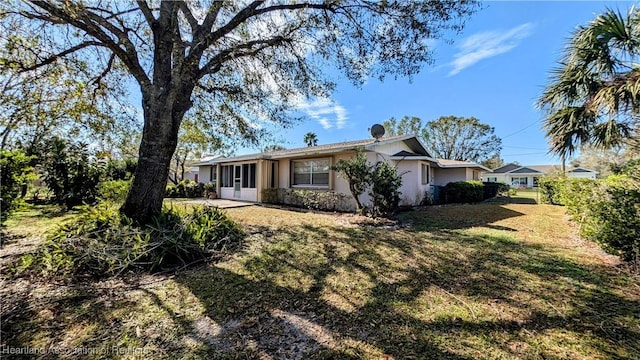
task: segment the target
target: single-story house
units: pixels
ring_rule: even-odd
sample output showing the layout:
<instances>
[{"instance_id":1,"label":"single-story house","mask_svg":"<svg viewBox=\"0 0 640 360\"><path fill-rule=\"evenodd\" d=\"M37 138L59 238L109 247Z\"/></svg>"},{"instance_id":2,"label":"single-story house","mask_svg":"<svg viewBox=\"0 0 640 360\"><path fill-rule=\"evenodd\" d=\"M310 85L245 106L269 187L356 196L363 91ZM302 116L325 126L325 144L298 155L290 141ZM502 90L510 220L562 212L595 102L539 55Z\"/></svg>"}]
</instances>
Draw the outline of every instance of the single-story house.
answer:
<instances>
[{"instance_id":1,"label":"single-story house","mask_svg":"<svg viewBox=\"0 0 640 360\"><path fill-rule=\"evenodd\" d=\"M481 171L490 171L486 167L470 162L454 161L438 159L413 134L376 139L370 139L260 153L224 158L217 158L199 162L193 165L199 167L199 182L215 182L218 196L224 199L235 199L262 203L264 189L304 189L318 191L330 191L346 195L349 200L347 206L343 210L355 209L355 203L350 194L348 182L330 168L341 159L348 159L355 155L357 148L364 149L368 162L387 161L396 167L403 178L400 205L416 205L420 203L427 192L432 192L434 186L445 185L449 182L479 179ZM361 200L363 204L370 204L368 196L363 193Z\"/></svg>"},{"instance_id":2,"label":"single-story house","mask_svg":"<svg viewBox=\"0 0 640 360\"><path fill-rule=\"evenodd\" d=\"M483 180L489 182L503 182L517 188L534 188L538 186L538 181L542 176L553 175L558 175L562 173L562 169L560 165L537 165L525 166L511 163L488 172L484 172L482 175ZM597 171L579 167L575 167L566 169L566 176L572 178L577 178L596 179Z\"/></svg>"}]
</instances>

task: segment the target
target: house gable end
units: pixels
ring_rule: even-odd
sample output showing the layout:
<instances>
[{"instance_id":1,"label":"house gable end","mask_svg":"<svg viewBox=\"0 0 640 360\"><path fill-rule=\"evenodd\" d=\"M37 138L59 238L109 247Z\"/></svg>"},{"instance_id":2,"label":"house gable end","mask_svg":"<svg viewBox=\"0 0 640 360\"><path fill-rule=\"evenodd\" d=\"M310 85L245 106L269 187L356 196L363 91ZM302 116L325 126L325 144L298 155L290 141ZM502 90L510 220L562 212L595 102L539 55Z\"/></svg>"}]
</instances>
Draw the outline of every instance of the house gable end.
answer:
<instances>
[{"instance_id":1,"label":"house gable end","mask_svg":"<svg viewBox=\"0 0 640 360\"><path fill-rule=\"evenodd\" d=\"M512 171L507 172L510 174L532 174L530 173L539 174L537 173L542 174L540 171L526 167L521 167L517 169Z\"/></svg>"},{"instance_id":2,"label":"house gable end","mask_svg":"<svg viewBox=\"0 0 640 360\"><path fill-rule=\"evenodd\" d=\"M511 163L492 170L493 173L506 173L519 168L522 166L515 164Z\"/></svg>"}]
</instances>

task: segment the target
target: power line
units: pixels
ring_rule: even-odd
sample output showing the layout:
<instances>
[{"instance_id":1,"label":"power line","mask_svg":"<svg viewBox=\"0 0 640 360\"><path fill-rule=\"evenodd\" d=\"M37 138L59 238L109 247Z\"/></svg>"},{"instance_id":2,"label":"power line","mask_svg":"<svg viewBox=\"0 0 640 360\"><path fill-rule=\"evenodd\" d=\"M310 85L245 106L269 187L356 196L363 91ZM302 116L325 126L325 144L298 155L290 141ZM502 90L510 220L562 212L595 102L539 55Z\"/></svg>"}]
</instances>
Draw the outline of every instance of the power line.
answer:
<instances>
[{"instance_id":1,"label":"power line","mask_svg":"<svg viewBox=\"0 0 640 360\"><path fill-rule=\"evenodd\" d=\"M537 121L536 119L535 121L522 128L521 129L507 135L500 138L504 139L522 132L527 129L539 123L538 119Z\"/></svg>"}]
</instances>

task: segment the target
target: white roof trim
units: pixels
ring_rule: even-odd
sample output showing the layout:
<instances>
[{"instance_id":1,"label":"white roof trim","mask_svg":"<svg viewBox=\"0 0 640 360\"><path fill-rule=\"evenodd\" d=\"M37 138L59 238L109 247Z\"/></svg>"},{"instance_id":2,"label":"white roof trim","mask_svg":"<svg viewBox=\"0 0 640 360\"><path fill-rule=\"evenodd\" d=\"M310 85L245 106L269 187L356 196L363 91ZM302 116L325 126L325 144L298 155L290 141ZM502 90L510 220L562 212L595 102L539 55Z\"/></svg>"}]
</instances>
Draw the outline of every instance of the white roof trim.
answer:
<instances>
[{"instance_id":1,"label":"white roof trim","mask_svg":"<svg viewBox=\"0 0 640 360\"><path fill-rule=\"evenodd\" d=\"M476 168L483 169L488 171L492 171L491 170L484 166L476 163L462 164L451 164L447 165L439 163L438 164L439 166L443 168Z\"/></svg>"}]
</instances>

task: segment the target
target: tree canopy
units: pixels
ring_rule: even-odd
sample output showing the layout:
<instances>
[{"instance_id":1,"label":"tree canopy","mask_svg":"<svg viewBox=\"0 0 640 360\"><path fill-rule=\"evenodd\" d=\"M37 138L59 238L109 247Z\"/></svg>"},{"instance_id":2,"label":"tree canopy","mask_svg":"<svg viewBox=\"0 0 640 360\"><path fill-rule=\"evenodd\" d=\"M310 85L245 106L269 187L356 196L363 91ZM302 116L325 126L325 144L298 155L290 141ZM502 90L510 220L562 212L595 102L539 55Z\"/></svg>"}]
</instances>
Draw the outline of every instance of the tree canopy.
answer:
<instances>
[{"instance_id":1,"label":"tree canopy","mask_svg":"<svg viewBox=\"0 0 640 360\"><path fill-rule=\"evenodd\" d=\"M402 135L416 135L434 152L436 157L453 160L470 161L492 165L500 163L501 139L494 135L494 128L487 124L483 124L477 119L472 117L468 118L451 116L441 117L436 120L430 121L423 125L421 118L405 116L399 122L393 117L383 123L387 136Z\"/></svg>"},{"instance_id":2,"label":"tree canopy","mask_svg":"<svg viewBox=\"0 0 640 360\"><path fill-rule=\"evenodd\" d=\"M438 1L303 1L299 2L279 1L150 1L124 2L47 0L43 1L4 1L0 6L3 30L9 40L19 33L38 38L40 44L33 59L11 59L10 65L24 72L37 73L40 69L78 63L95 83L110 76L133 79L140 89L144 119L138 165L132 186L121 211L137 221L145 222L160 211L170 163L178 141L178 133L185 114L190 111L198 118L210 121L219 132L257 142L272 124L287 125L296 119L288 110L313 96L327 96L335 86L324 74L327 63L333 65L355 84L361 84L371 76L383 79L389 74L409 76L417 73L423 64L433 63L429 41L461 30L465 19L478 8L477 1L442 0Z\"/></svg>"},{"instance_id":3,"label":"tree canopy","mask_svg":"<svg viewBox=\"0 0 640 360\"><path fill-rule=\"evenodd\" d=\"M639 136L640 90L638 83L640 79L640 69L638 63L640 52L640 12L633 7L625 14L609 8L585 26L579 26L572 35L557 68L552 71L550 83L545 89L538 102L539 107L547 113L544 124L552 151L564 155L571 155L584 143L606 148L620 145L628 140Z\"/></svg>"},{"instance_id":4,"label":"tree canopy","mask_svg":"<svg viewBox=\"0 0 640 360\"><path fill-rule=\"evenodd\" d=\"M316 134L312 132L309 132L305 134L303 140L308 147L317 146L318 139Z\"/></svg>"}]
</instances>

